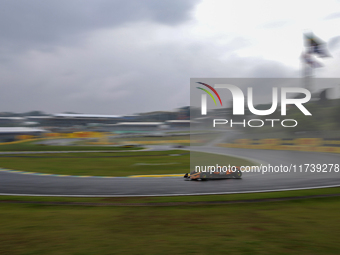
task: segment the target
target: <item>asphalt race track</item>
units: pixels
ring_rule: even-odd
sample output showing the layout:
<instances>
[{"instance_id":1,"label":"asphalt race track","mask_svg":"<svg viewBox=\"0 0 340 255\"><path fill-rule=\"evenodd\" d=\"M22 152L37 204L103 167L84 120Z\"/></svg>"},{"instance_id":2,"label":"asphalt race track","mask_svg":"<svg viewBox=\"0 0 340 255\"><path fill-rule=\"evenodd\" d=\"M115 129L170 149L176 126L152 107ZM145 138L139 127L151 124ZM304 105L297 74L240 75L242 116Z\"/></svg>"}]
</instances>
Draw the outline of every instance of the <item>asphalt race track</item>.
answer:
<instances>
[{"instance_id":1,"label":"asphalt race track","mask_svg":"<svg viewBox=\"0 0 340 255\"><path fill-rule=\"evenodd\" d=\"M255 192L273 191L324 187L331 187L340 186L340 172L333 172L322 173L315 172L265 173L243 173L243 179L230 179L210 181L184 181L182 177L142 178L104 178L88 177L84 178L76 177L65 177L41 176L25 174L5 172L0 172L0 195L27 195L50 196L83 196L87 197L96 196L155 196L178 195L219 194ZM332 154L308 152L284 151L256 150L228 148L222 148L210 146L195 148L196 151L215 153L227 155L233 155L253 159L264 165L269 164L273 166L296 164L296 165L307 164L340 164L340 155L336 154Z\"/></svg>"}]
</instances>

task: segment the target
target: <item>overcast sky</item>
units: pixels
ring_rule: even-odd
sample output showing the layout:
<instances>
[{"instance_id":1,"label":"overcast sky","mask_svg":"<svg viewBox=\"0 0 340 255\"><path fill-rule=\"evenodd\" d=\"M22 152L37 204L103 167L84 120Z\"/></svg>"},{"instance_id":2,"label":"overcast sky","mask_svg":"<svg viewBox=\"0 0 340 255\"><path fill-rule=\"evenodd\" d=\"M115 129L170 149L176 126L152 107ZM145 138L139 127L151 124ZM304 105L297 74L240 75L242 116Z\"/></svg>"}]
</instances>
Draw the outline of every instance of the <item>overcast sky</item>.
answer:
<instances>
[{"instance_id":1,"label":"overcast sky","mask_svg":"<svg viewBox=\"0 0 340 255\"><path fill-rule=\"evenodd\" d=\"M93 114L131 114L141 112L160 110L169 110L190 104L189 87L190 78L264 77L279 78L301 77L300 55L303 49L303 32L311 31L327 43L329 51L333 57L319 60L325 65L314 72L316 77L339 77L340 56L340 0L309 1L277 0L273 1L251 0L228 1L224 0L19 0L0 0L0 112L7 111L21 112L39 110L49 113L59 113L68 111Z\"/></svg>"}]
</instances>

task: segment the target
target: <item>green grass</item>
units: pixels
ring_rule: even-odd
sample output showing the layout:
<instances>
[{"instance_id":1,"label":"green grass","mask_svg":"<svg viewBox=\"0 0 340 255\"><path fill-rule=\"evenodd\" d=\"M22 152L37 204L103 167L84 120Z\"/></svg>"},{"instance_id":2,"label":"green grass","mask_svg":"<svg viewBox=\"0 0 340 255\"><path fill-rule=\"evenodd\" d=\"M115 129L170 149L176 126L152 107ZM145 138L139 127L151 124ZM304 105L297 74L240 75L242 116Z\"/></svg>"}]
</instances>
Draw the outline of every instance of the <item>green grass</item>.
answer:
<instances>
[{"instance_id":1,"label":"green grass","mask_svg":"<svg viewBox=\"0 0 340 255\"><path fill-rule=\"evenodd\" d=\"M112 147L114 146L71 146L73 145L67 146L45 145L40 145L33 142L23 142L21 143L0 145L0 151L82 151L103 150L113 150L111 151L120 150L135 150L142 149L142 147L134 148Z\"/></svg>"},{"instance_id":2,"label":"green grass","mask_svg":"<svg viewBox=\"0 0 340 255\"><path fill-rule=\"evenodd\" d=\"M189 171L190 165L190 156L188 152L179 150L171 151L152 151L109 153L83 153L61 154L35 154L5 157L1 157L0 167L10 169L34 172L73 175L119 176L139 175L148 174L181 174ZM226 156L208 154L204 153L200 153L201 157L213 157L217 160L223 160L234 165L251 165L251 162L242 159Z\"/></svg>"},{"instance_id":3,"label":"green grass","mask_svg":"<svg viewBox=\"0 0 340 255\"><path fill-rule=\"evenodd\" d=\"M340 232L340 223L339 219L340 200L336 198L323 198L292 201L206 206L159 207L101 207L79 206L56 206L17 204L0 204L0 254L20 255L25 254L141 254L295 254L340 254L340 246L338 239Z\"/></svg>"}]
</instances>

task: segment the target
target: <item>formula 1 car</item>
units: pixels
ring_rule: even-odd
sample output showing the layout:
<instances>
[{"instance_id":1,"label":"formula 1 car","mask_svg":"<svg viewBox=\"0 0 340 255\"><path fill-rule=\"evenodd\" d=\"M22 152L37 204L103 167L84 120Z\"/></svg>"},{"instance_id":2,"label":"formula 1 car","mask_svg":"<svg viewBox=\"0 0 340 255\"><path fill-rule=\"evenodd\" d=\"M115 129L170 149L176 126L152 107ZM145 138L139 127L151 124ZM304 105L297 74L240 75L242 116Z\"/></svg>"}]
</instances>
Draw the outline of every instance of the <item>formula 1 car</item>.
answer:
<instances>
[{"instance_id":1,"label":"formula 1 car","mask_svg":"<svg viewBox=\"0 0 340 255\"><path fill-rule=\"evenodd\" d=\"M240 169L240 167L234 167L237 169L232 169L234 170L229 169L226 171L205 172L196 172L194 171L189 174L187 172L184 176L185 180L191 181L192 180L202 181L206 180L219 179L227 179L234 178L239 179L242 177L242 173Z\"/></svg>"}]
</instances>

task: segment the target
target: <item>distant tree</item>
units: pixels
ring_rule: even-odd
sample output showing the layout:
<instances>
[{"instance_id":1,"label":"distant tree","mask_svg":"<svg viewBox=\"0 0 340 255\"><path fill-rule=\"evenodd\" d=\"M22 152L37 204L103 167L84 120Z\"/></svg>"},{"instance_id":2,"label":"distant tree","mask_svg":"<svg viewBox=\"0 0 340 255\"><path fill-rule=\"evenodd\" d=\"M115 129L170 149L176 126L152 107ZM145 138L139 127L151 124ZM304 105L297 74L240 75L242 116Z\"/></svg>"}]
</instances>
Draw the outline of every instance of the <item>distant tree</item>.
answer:
<instances>
[{"instance_id":1,"label":"distant tree","mask_svg":"<svg viewBox=\"0 0 340 255\"><path fill-rule=\"evenodd\" d=\"M20 114L23 116L44 116L49 115L41 111L30 111L28 112Z\"/></svg>"},{"instance_id":2,"label":"distant tree","mask_svg":"<svg viewBox=\"0 0 340 255\"><path fill-rule=\"evenodd\" d=\"M79 114L81 113L71 112L62 112L65 114Z\"/></svg>"}]
</instances>

